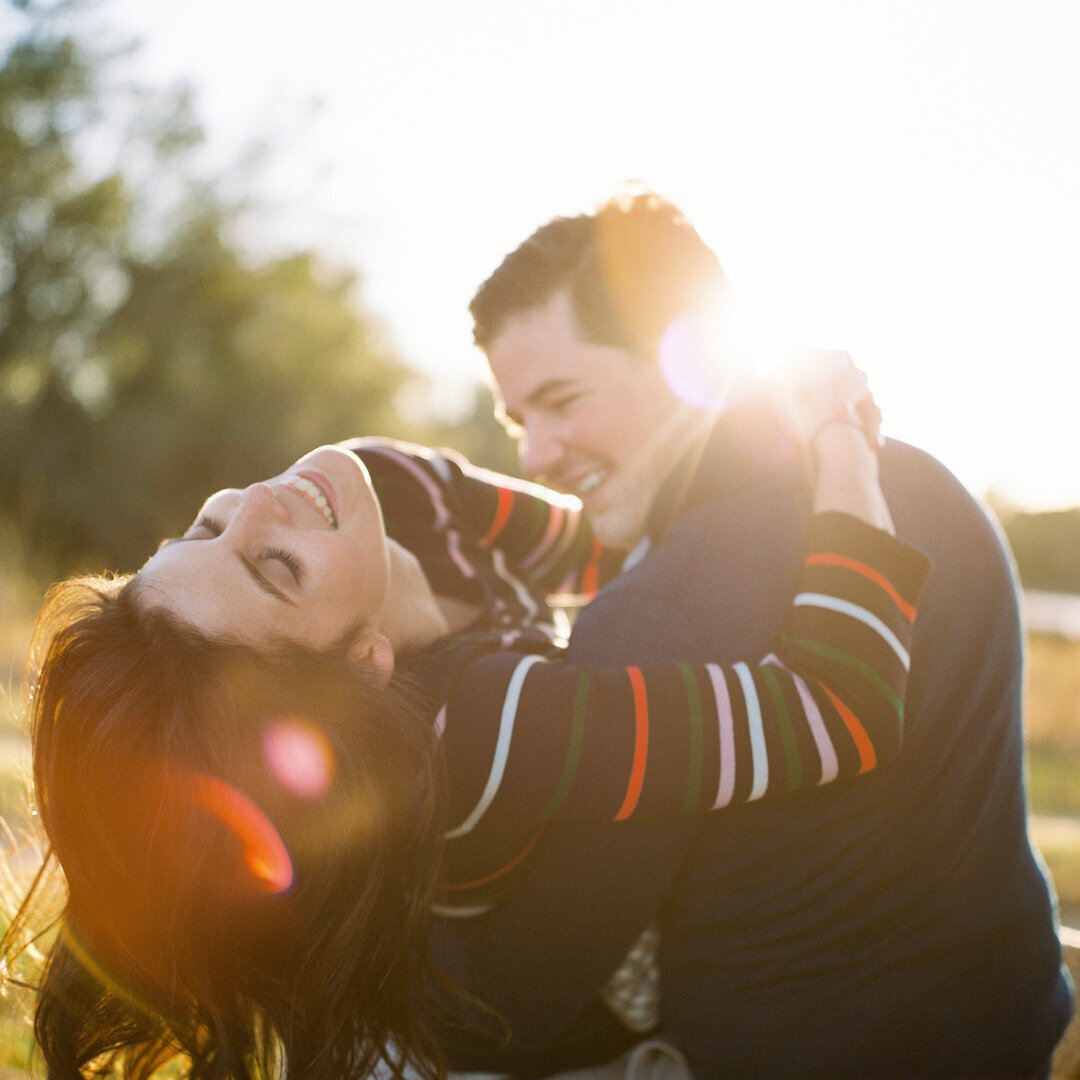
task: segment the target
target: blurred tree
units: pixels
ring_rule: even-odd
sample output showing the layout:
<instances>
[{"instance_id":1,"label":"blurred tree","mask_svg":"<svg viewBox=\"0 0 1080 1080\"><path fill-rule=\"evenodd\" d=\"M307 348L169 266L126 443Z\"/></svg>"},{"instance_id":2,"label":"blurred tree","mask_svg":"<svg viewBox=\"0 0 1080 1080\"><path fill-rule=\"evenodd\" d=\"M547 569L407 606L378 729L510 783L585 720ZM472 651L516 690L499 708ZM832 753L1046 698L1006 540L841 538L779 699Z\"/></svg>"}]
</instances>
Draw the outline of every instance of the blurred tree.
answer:
<instances>
[{"instance_id":1,"label":"blurred tree","mask_svg":"<svg viewBox=\"0 0 1080 1080\"><path fill-rule=\"evenodd\" d=\"M0 515L15 523L33 570L46 577L82 566L131 569L159 537L183 528L202 497L215 487L263 478L318 443L365 431L416 438L393 407L396 392L413 376L394 354L376 320L359 305L356 274L326 265L311 251L271 257L251 255L235 239L254 208L224 198L225 188L244 189L237 177L199 178L194 153L202 138L184 87L155 92L107 80L119 51L86 44L72 27L82 3L21 0L15 5L22 26L0 67Z\"/></svg>"},{"instance_id":2,"label":"blurred tree","mask_svg":"<svg viewBox=\"0 0 1080 1080\"><path fill-rule=\"evenodd\" d=\"M1003 526L1015 556L1023 586L1028 589L1065 593L1080 593L1080 508L1067 510L1042 512L1013 511L1001 514Z\"/></svg>"}]
</instances>

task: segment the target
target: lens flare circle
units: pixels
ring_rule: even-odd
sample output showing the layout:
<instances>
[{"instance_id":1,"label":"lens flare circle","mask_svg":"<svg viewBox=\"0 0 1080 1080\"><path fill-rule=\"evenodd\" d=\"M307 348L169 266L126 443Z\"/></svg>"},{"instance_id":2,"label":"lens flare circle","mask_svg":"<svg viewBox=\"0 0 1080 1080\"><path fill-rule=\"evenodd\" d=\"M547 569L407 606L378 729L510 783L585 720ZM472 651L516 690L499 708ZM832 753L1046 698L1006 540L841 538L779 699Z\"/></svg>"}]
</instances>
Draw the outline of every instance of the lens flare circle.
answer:
<instances>
[{"instance_id":1,"label":"lens flare circle","mask_svg":"<svg viewBox=\"0 0 1080 1080\"><path fill-rule=\"evenodd\" d=\"M284 787L295 795L306 798L316 798L324 794L329 787L335 773L335 761L332 749L324 733L312 723L301 718L290 717L277 720L266 727L263 736L263 748L270 771Z\"/></svg>"},{"instance_id":2,"label":"lens flare circle","mask_svg":"<svg viewBox=\"0 0 1080 1080\"><path fill-rule=\"evenodd\" d=\"M698 409L715 412L722 410L733 386L740 378L745 361L739 339L736 313L731 304L719 299L672 321L662 333L658 346L658 359L661 372L670 390L683 402Z\"/></svg>"}]
</instances>

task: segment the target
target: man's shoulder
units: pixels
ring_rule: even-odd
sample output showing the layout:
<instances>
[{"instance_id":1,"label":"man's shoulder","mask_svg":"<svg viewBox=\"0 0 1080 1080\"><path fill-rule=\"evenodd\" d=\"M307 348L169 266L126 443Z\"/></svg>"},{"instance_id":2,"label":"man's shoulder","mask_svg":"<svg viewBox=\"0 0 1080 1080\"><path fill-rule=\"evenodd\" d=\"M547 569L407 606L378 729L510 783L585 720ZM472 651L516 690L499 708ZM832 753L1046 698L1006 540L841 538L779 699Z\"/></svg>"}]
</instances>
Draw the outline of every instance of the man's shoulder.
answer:
<instances>
[{"instance_id":1,"label":"man's shoulder","mask_svg":"<svg viewBox=\"0 0 1080 1080\"><path fill-rule=\"evenodd\" d=\"M899 535L922 549L940 568L965 563L984 572L992 566L1007 574L1011 573L1011 559L1002 529L985 502L966 488L947 466L927 452L906 443L889 440L881 452L881 483Z\"/></svg>"}]
</instances>

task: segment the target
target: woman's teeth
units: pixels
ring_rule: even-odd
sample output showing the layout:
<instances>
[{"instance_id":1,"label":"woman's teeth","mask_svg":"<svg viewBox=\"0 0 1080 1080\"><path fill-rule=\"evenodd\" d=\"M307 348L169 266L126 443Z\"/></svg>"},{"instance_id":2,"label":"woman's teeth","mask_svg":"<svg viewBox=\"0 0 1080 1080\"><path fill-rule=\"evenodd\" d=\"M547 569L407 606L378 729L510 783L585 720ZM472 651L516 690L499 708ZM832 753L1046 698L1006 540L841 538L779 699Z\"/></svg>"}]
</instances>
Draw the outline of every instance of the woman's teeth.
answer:
<instances>
[{"instance_id":1,"label":"woman's teeth","mask_svg":"<svg viewBox=\"0 0 1080 1080\"><path fill-rule=\"evenodd\" d=\"M319 487L315 483L303 476L292 475L284 479L286 482L311 499L321 512L331 528L337 528L336 519L327 499Z\"/></svg>"}]
</instances>

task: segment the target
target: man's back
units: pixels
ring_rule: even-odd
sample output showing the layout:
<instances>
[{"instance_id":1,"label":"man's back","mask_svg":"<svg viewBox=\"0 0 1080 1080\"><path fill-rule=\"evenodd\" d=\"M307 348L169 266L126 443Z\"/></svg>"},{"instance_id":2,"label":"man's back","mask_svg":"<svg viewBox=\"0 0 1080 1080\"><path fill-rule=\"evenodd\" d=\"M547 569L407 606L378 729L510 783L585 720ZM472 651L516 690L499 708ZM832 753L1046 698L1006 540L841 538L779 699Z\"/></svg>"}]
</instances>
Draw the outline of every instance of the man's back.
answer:
<instances>
[{"instance_id":1,"label":"man's back","mask_svg":"<svg viewBox=\"0 0 1080 1080\"><path fill-rule=\"evenodd\" d=\"M1062 979L1047 885L1027 842L1021 773L1021 644L1014 586L999 540L981 510L939 463L906 446L890 444L882 455L882 476L899 534L929 555L935 566L923 595L913 648L904 746L898 760L852 783L766 807L752 805L670 825L557 830L534 860L528 881L489 921L466 930L451 955L466 956L472 984L509 1019L519 1048L541 1045L575 1017L642 927L655 918L660 925L663 1012L666 1026L702 1080L727 1074L744 1078L1034 1076L1044 1067L1069 1015L1069 990ZM679 659L722 662L764 653L790 599L808 515L808 496L795 469L759 470L748 455L740 468L721 467L714 483L705 460L684 506L645 560L606 589L581 615L571 641L571 657L592 663L637 663Z\"/></svg>"}]
</instances>

